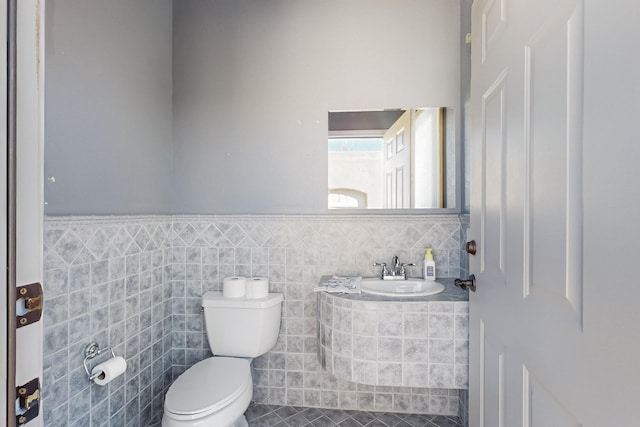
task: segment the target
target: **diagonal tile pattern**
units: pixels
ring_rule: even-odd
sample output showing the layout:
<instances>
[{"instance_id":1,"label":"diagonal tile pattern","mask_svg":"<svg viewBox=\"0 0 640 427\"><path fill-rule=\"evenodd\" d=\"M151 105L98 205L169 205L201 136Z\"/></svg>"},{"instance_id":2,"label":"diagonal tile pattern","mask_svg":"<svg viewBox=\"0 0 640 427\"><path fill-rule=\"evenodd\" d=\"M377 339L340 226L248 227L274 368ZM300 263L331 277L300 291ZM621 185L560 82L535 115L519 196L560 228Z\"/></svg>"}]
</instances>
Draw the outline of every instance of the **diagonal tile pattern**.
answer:
<instances>
[{"instance_id":1,"label":"diagonal tile pattern","mask_svg":"<svg viewBox=\"0 0 640 427\"><path fill-rule=\"evenodd\" d=\"M245 413L249 427L392 427L463 427L458 417L380 412L355 411L349 410L310 408L290 406L265 405L252 403Z\"/></svg>"},{"instance_id":2,"label":"diagonal tile pattern","mask_svg":"<svg viewBox=\"0 0 640 427\"><path fill-rule=\"evenodd\" d=\"M460 273L464 226L457 215L424 216L290 215L277 216L247 215L50 217L45 220L43 261L45 297L43 403L46 427L74 427L94 424L133 427L144 426L161 415L164 393L175 377L203 358L211 356L198 305L203 292L220 289L223 277L237 275L270 277L271 291L285 293L281 333L274 350L254 361L254 400L263 405L282 405L276 415L289 426L298 425L393 425L394 416L407 423L419 414L455 415L466 406L459 404L458 390L405 387L367 386L337 379L323 370L317 359L316 315L317 305L313 289L321 275L360 273L374 276L377 272L371 261L389 261L394 254L407 262L421 260L426 245L434 248L440 277L457 277ZM89 383L82 367L82 350L90 340L114 347L117 354L123 354L129 363L127 373L103 389ZM419 265L410 274L420 273ZM383 417L385 411L398 412Z\"/></svg>"}]
</instances>

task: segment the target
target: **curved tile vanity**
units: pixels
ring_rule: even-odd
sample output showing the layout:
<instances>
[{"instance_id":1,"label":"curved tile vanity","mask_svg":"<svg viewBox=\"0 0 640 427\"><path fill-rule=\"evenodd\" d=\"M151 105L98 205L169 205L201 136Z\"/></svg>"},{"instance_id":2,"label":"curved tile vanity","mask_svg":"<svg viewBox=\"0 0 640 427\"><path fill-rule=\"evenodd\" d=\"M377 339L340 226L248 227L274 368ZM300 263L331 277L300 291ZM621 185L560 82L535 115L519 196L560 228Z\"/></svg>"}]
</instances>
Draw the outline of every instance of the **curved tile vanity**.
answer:
<instances>
[{"instance_id":1,"label":"curved tile vanity","mask_svg":"<svg viewBox=\"0 0 640 427\"><path fill-rule=\"evenodd\" d=\"M391 298L368 294L332 294L324 292L318 292L318 358L323 368L338 378L357 383L386 386L422 387L445 389L466 389L468 382L468 292L455 287L452 279L438 279L446 287L442 293L427 297Z\"/></svg>"}]
</instances>

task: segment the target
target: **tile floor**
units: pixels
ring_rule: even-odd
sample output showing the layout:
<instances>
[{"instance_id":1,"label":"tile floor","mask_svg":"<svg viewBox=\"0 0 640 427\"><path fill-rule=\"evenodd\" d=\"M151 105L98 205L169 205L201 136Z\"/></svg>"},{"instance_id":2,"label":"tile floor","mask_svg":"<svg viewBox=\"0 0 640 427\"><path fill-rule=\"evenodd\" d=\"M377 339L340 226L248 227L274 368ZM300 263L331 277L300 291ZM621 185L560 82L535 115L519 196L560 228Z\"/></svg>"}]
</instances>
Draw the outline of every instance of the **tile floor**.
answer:
<instances>
[{"instance_id":1,"label":"tile floor","mask_svg":"<svg viewBox=\"0 0 640 427\"><path fill-rule=\"evenodd\" d=\"M457 417L377 412L355 411L329 409L266 405L252 403L245 413L250 427L364 427L463 427Z\"/></svg>"}]
</instances>

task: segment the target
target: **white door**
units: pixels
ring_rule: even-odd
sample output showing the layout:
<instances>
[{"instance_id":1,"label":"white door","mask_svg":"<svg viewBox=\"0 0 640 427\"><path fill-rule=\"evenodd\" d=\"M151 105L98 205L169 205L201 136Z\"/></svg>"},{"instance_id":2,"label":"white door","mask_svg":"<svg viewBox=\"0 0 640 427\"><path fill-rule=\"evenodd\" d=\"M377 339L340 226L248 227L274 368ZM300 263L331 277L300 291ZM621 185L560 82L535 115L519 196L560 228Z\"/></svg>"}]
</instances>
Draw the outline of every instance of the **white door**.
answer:
<instances>
[{"instance_id":1,"label":"white door","mask_svg":"<svg viewBox=\"0 0 640 427\"><path fill-rule=\"evenodd\" d=\"M640 115L640 43L635 31L640 14L639 1L571 0L475 0L472 13L472 190L470 238L478 242L478 253L470 258L470 271L476 275L477 292L470 294L470 426L492 427L640 426L636 408L640 399L640 371L636 358L640 351L640 287L635 279L640 212L640 143L636 124Z\"/></svg>"},{"instance_id":2,"label":"white door","mask_svg":"<svg viewBox=\"0 0 640 427\"><path fill-rule=\"evenodd\" d=\"M383 165L385 180L384 208L411 208L411 113L408 109L398 119L384 134L384 142Z\"/></svg>"}]
</instances>

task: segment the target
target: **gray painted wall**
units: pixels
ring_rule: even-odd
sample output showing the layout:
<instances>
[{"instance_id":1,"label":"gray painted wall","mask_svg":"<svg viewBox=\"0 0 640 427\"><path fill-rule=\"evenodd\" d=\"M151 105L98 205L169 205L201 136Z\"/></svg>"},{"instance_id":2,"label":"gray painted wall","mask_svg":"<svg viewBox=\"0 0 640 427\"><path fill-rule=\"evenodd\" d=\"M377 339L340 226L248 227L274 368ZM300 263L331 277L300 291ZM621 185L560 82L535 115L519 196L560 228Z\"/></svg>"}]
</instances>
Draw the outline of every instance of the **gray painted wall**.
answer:
<instances>
[{"instance_id":1,"label":"gray painted wall","mask_svg":"<svg viewBox=\"0 0 640 427\"><path fill-rule=\"evenodd\" d=\"M439 105L460 106L460 73L459 46L459 1L446 0L334 0L319 2L234 0L183 0L174 4L169 0L104 1L96 0L51 0L47 3L46 30L45 171L56 182L45 181L46 215L85 214L200 213L326 213L326 146L327 110Z\"/></svg>"},{"instance_id":2,"label":"gray painted wall","mask_svg":"<svg viewBox=\"0 0 640 427\"><path fill-rule=\"evenodd\" d=\"M327 183L327 111L374 108L441 106L459 107L460 102L460 13L458 0L333 0L306 2L295 0L220 0L214 1L182 0L174 2L174 160L173 207L175 213L326 213Z\"/></svg>"},{"instance_id":3,"label":"gray painted wall","mask_svg":"<svg viewBox=\"0 0 640 427\"><path fill-rule=\"evenodd\" d=\"M45 181L45 213L51 215L74 214L169 213L171 209L170 188L171 184L172 146L171 124L172 118L172 0L48 0L46 6L45 175L55 177L55 182Z\"/></svg>"}]
</instances>

